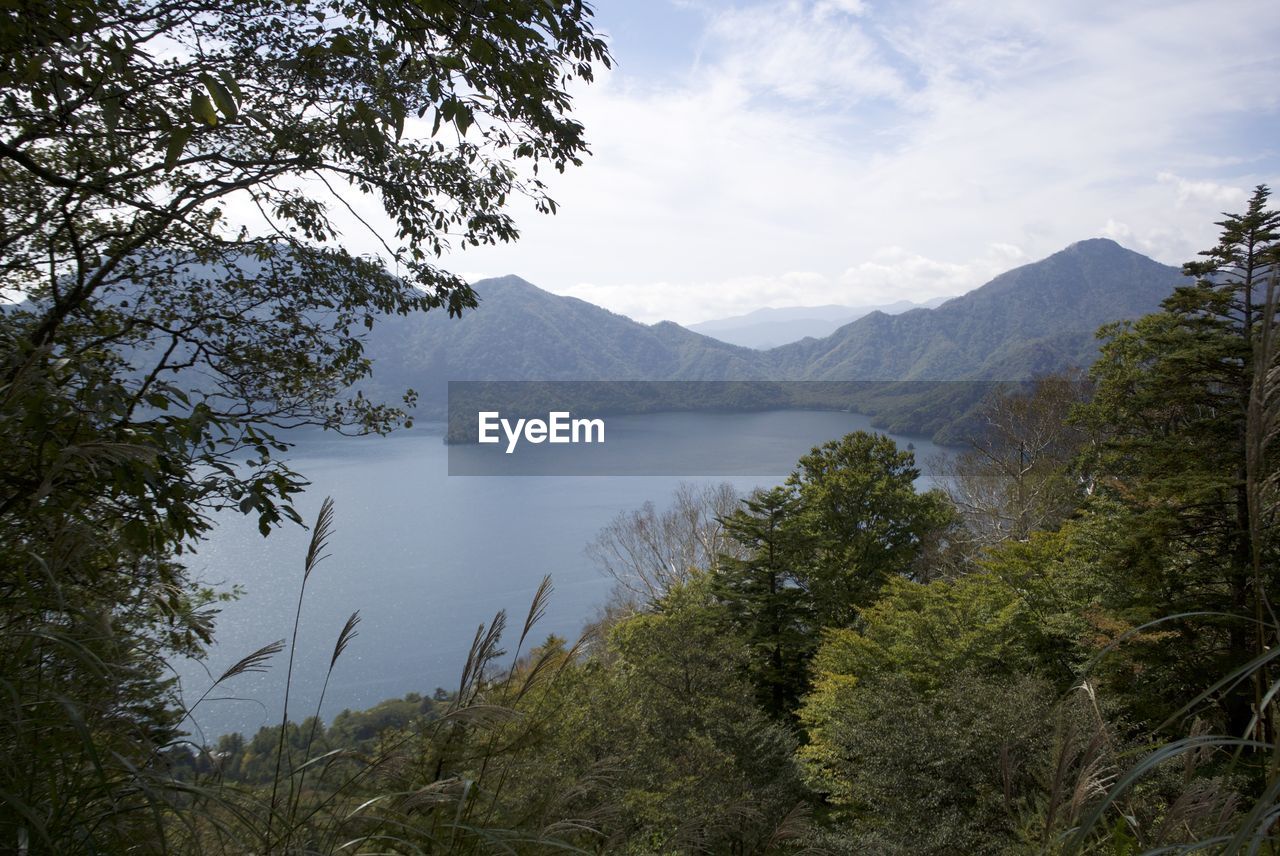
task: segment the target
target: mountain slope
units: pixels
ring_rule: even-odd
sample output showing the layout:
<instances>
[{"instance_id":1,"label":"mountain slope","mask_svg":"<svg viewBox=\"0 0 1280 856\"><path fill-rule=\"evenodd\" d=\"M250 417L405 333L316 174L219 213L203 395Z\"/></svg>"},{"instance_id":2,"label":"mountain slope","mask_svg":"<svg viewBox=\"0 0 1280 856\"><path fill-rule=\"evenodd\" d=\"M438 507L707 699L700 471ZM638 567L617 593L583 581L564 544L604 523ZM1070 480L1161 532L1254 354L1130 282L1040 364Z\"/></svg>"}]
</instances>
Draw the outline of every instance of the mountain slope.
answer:
<instances>
[{"instance_id":1,"label":"mountain slope","mask_svg":"<svg viewBox=\"0 0 1280 856\"><path fill-rule=\"evenodd\" d=\"M880 380L884 381L1017 380L1091 362L1096 354L1095 330L1103 324L1152 312L1181 279L1180 272L1104 239L1082 241L1041 261L1009 271L976 290L933 309L914 309L895 316L875 311L820 339L807 339L767 351L734 346L667 322L647 326L577 299L550 294L513 275L474 284L482 305L457 320L440 313L388 319L376 325L367 349L376 369L370 391L388 398L411 386L421 393L423 415L440 415L449 380ZM902 393L891 417L888 405L866 409L902 427L928 402L919 387Z\"/></svg>"},{"instance_id":2,"label":"mountain slope","mask_svg":"<svg viewBox=\"0 0 1280 856\"><path fill-rule=\"evenodd\" d=\"M876 312L850 323L824 339L802 341L766 352L780 373L786 377L819 380L893 380L1018 379L1039 372L1091 362L1096 351L1093 334L1103 324L1152 312L1182 278L1177 268L1163 265L1104 238L1078 242L1044 260L1006 272L982 287L931 310L918 309L894 316Z\"/></svg>"},{"instance_id":3,"label":"mountain slope","mask_svg":"<svg viewBox=\"0 0 1280 856\"><path fill-rule=\"evenodd\" d=\"M375 327L367 351L374 362L374 389L382 394L413 386L428 403L442 398L447 380L681 380L764 379L772 376L772 363L759 352L710 339L668 322L650 327L578 299L549 294L517 276L484 280L473 285L481 301L479 308L454 319L441 312L381 320Z\"/></svg>"},{"instance_id":4,"label":"mountain slope","mask_svg":"<svg viewBox=\"0 0 1280 856\"><path fill-rule=\"evenodd\" d=\"M939 298L923 303L902 300L889 304L874 306L853 306L831 305L808 307L787 307L759 309L744 315L692 324L687 329L731 344L758 349L767 349L810 337L821 338L829 335L845 324L876 311L897 314L916 308L933 308L949 298Z\"/></svg>"}]
</instances>

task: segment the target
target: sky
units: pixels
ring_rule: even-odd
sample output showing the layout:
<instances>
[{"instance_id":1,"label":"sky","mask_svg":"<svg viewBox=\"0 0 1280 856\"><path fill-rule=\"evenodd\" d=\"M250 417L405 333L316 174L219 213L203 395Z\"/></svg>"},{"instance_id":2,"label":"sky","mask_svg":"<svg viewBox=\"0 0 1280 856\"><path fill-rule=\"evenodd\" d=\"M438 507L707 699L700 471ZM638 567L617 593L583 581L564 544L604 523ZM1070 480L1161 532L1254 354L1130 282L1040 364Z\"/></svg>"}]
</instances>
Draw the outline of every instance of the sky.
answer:
<instances>
[{"instance_id":1,"label":"sky","mask_svg":"<svg viewBox=\"0 0 1280 856\"><path fill-rule=\"evenodd\" d=\"M846 0L597 0L596 25L608 35L617 67L576 92L575 114L585 125L593 154L583 167L554 177L549 190L561 209L554 217L514 208L523 237L513 245L468 250L446 257L445 265L471 279L514 273L554 293L572 295L645 322L695 322L772 306L879 303L960 294L1015 266L1035 261L1082 239L1104 236L1168 264L1180 264L1215 243L1221 213L1239 211L1254 186L1280 178L1280 6L1272 0L1107 3L1060 0L958 2Z\"/></svg>"}]
</instances>

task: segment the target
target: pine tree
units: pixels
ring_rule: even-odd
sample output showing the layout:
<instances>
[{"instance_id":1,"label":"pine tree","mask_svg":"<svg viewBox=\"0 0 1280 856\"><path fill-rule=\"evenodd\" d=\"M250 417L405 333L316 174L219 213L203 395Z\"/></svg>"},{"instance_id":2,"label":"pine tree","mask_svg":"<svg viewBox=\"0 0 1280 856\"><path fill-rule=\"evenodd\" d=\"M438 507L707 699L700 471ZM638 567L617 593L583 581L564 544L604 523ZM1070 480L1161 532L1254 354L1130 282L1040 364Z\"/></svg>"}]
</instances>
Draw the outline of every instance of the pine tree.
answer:
<instances>
[{"instance_id":1,"label":"pine tree","mask_svg":"<svg viewBox=\"0 0 1280 856\"><path fill-rule=\"evenodd\" d=\"M1260 330L1259 298L1280 247L1280 211L1268 210L1269 189L1257 187L1244 214L1225 217L1218 244L1182 269L1194 281L1175 290L1158 312L1133 323L1104 327L1102 355L1093 372L1099 387L1086 416L1104 437L1097 463L1104 490L1123 501L1128 517L1124 547L1111 557L1115 572L1128 576L1129 601L1120 605L1133 623L1194 611L1220 613L1171 622L1166 643L1152 647L1144 680L1166 707L1254 656L1259 642L1251 620L1263 604L1268 581L1254 578L1246 483L1246 426L1253 372L1252 355ZM1227 726L1239 734L1252 715L1250 692L1243 686L1221 700Z\"/></svg>"},{"instance_id":2,"label":"pine tree","mask_svg":"<svg viewBox=\"0 0 1280 856\"><path fill-rule=\"evenodd\" d=\"M798 559L787 524L796 509L796 499L790 488L778 487L768 491L759 491L743 501L743 506L723 521L727 535L746 550L746 558L723 555L713 579L713 593L748 646L751 675L761 707L776 718L791 715L806 688L805 665L817 646L812 607L792 572Z\"/></svg>"},{"instance_id":3,"label":"pine tree","mask_svg":"<svg viewBox=\"0 0 1280 856\"><path fill-rule=\"evenodd\" d=\"M919 474L911 451L899 451L890 437L864 432L855 432L811 450L781 487L754 495L743 508L724 520L728 535L748 552L745 558L722 557L713 588L736 630L747 639L752 654L750 667L762 706L776 716L794 713L798 700L808 689L807 667L825 629L851 626L862 609L872 604L888 578L911 575L932 534L952 521L947 499L938 492L917 493L914 483Z\"/></svg>"}]
</instances>

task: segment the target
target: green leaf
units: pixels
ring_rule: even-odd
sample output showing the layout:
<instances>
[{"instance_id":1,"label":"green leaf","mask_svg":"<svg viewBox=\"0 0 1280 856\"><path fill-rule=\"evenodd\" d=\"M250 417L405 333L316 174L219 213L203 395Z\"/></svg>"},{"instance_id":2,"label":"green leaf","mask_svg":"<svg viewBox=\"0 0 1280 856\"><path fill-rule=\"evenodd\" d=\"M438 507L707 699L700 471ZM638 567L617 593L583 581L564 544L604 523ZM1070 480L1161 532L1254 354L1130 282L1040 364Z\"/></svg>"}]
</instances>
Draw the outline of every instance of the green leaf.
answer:
<instances>
[{"instance_id":1,"label":"green leaf","mask_svg":"<svg viewBox=\"0 0 1280 856\"><path fill-rule=\"evenodd\" d=\"M389 108L396 137L398 141L403 133L406 116L404 104L398 100L394 100L389 104Z\"/></svg>"},{"instance_id":2,"label":"green leaf","mask_svg":"<svg viewBox=\"0 0 1280 856\"><path fill-rule=\"evenodd\" d=\"M211 127L218 125L217 113L212 102L206 94L193 92L190 105L192 117Z\"/></svg>"},{"instance_id":3,"label":"green leaf","mask_svg":"<svg viewBox=\"0 0 1280 856\"><path fill-rule=\"evenodd\" d=\"M141 520L133 519L125 523L123 530L123 536L130 544L137 548L143 548L149 543L150 537L148 528Z\"/></svg>"},{"instance_id":4,"label":"green leaf","mask_svg":"<svg viewBox=\"0 0 1280 856\"><path fill-rule=\"evenodd\" d=\"M231 92L220 82L209 75L203 74L201 79L217 107L228 120L234 121L238 114L238 106Z\"/></svg>"},{"instance_id":5,"label":"green leaf","mask_svg":"<svg viewBox=\"0 0 1280 856\"><path fill-rule=\"evenodd\" d=\"M28 61L23 71L22 81L26 83L31 83L39 80L43 73L44 57L34 57Z\"/></svg>"},{"instance_id":6,"label":"green leaf","mask_svg":"<svg viewBox=\"0 0 1280 856\"><path fill-rule=\"evenodd\" d=\"M219 71L219 78L226 88L234 97L237 103L243 102L243 93L234 77L225 71Z\"/></svg>"},{"instance_id":7,"label":"green leaf","mask_svg":"<svg viewBox=\"0 0 1280 856\"><path fill-rule=\"evenodd\" d=\"M102 104L103 121L109 133L114 133L118 125L120 110L120 102L118 97L113 95L103 99Z\"/></svg>"},{"instance_id":8,"label":"green leaf","mask_svg":"<svg viewBox=\"0 0 1280 856\"><path fill-rule=\"evenodd\" d=\"M330 41L329 49L334 55L341 56L353 56L357 54L355 46L351 40L343 33L336 33Z\"/></svg>"},{"instance_id":9,"label":"green leaf","mask_svg":"<svg viewBox=\"0 0 1280 856\"><path fill-rule=\"evenodd\" d=\"M175 167L185 146L193 131L192 126L181 126L172 130L168 141L164 163L164 170L169 171Z\"/></svg>"}]
</instances>

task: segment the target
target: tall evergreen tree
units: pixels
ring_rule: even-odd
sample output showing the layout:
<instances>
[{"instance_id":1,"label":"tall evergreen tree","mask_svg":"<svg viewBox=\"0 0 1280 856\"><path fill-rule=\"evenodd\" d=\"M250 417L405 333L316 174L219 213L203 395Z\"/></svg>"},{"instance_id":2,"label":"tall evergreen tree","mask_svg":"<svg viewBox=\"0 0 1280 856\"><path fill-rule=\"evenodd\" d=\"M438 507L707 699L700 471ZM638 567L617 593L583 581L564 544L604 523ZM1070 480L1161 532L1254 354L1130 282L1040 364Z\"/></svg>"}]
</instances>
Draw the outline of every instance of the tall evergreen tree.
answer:
<instances>
[{"instance_id":1,"label":"tall evergreen tree","mask_svg":"<svg viewBox=\"0 0 1280 856\"><path fill-rule=\"evenodd\" d=\"M759 491L742 501L743 506L724 520L726 534L745 549L746 558L723 555L713 579L713 593L748 646L750 670L760 705L774 717L785 717L794 711L806 687L805 664L815 649L817 641L813 623L813 607L794 576L797 557L787 523L796 510L796 497L788 487L777 487L768 491Z\"/></svg>"},{"instance_id":2,"label":"tall evergreen tree","mask_svg":"<svg viewBox=\"0 0 1280 856\"><path fill-rule=\"evenodd\" d=\"M1269 580L1254 579L1246 484L1246 426L1253 372L1252 355L1260 330L1259 297L1267 278L1273 275L1280 238L1280 212L1268 209L1269 189L1258 186L1244 213L1224 218L1219 243L1183 268L1194 281L1175 290L1159 312L1132 323L1104 327L1102 355L1093 372L1099 387L1087 416L1103 437L1097 464L1104 490L1122 500L1130 518L1122 548L1112 557L1115 571L1130 577L1129 600L1121 605L1133 623L1181 613L1212 612L1222 616L1192 617L1169 625L1179 632L1152 646L1144 680L1166 708L1255 654L1259 641L1250 619L1263 604ZM1227 726L1239 734L1252 716L1250 692L1245 686L1221 699Z\"/></svg>"},{"instance_id":3,"label":"tall evergreen tree","mask_svg":"<svg viewBox=\"0 0 1280 856\"><path fill-rule=\"evenodd\" d=\"M951 522L950 505L940 492L917 493L913 482L919 475L912 451L899 451L890 437L857 431L816 448L803 457L784 485L755 495L725 521L727 534L747 551L745 559L723 556L714 576L713 590L738 632L747 640L751 654L749 666L762 706L776 717L793 714L808 685L807 666L826 628L848 627L876 597L887 579L913 574L932 533Z\"/></svg>"}]
</instances>

